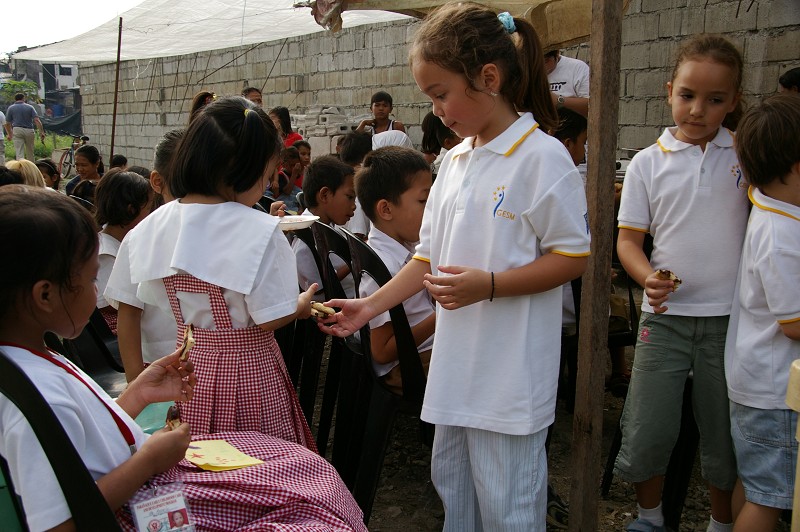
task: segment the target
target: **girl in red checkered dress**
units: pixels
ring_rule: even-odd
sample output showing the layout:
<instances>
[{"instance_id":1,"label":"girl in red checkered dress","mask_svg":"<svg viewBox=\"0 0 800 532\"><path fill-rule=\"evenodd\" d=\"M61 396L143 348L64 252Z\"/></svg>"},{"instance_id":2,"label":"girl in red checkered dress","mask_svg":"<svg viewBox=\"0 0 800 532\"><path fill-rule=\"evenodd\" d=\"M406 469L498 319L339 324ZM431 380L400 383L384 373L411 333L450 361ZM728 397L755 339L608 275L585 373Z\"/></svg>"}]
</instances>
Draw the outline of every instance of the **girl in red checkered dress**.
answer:
<instances>
[{"instance_id":1,"label":"girl in red checkered dress","mask_svg":"<svg viewBox=\"0 0 800 532\"><path fill-rule=\"evenodd\" d=\"M138 284L138 298L175 316L179 343L188 324L192 324L196 343L189 356L195 365L198 382L192 401L180 405L182 419L190 425L193 434L229 431L258 431L316 449L272 331L297 318L309 317L312 290L298 295L295 260L276 218L252 209L265 190L277 164L280 145L274 125L261 109L239 97L218 100L208 105L190 125L173 158L170 187L177 200L160 207L127 236L118 254L129 258L131 282Z\"/></svg>"},{"instance_id":2,"label":"girl in red checkered dress","mask_svg":"<svg viewBox=\"0 0 800 532\"><path fill-rule=\"evenodd\" d=\"M66 196L30 187L12 185L0 188L0 247L15 250L0 262L0 356L12 361L35 385L51 409L124 530L134 530L127 502L143 485L151 496L157 487L180 482L196 530L271 530L366 531L360 510L333 467L312 450L260 432L228 432L191 437L188 424L161 429L149 437L133 420L148 403L175 400L192 401L196 383L192 360L180 360L179 350L150 364L115 401L88 376L64 357L48 350L42 337L48 331L70 339L80 334L95 308L95 278L99 268L97 227L86 210ZM13 402L0 393L0 454L7 461L14 490L23 499L24 517L30 530L76 530L76 525L54 471L28 421ZM223 439L246 454L260 459L265 463L229 471L205 471L183 459L191 440Z\"/></svg>"}]
</instances>

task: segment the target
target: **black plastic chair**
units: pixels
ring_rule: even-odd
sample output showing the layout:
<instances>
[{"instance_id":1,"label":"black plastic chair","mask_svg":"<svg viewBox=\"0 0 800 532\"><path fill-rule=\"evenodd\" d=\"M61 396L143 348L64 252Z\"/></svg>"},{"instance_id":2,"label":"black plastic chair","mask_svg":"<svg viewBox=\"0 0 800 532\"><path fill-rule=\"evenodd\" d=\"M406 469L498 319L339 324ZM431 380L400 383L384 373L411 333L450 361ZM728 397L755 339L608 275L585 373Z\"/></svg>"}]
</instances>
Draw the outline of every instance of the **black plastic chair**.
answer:
<instances>
[{"instance_id":1,"label":"black plastic chair","mask_svg":"<svg viewBox=\"0 0 800 532\"><path fill-rule=\"evenodd\" d=\"M77 530L121 530L113 513L84 464L80 456L54 413L39 391L24 372L0 348L0 392L16 405L28 421L37 437L52 467L71 512ZM11 479L5 459L0 459L3 473L10 487ZM22 524L26 522L19 500L15 500L17 513Z\"/></svg>"},{"instance_id":2,"label":"black plastic chair","mask_svg":"<svg viewBox=\"0 0 800 532\"><path fill-rule=\"evenodd\" d=\"M419 417L427 381L412 332L402 303L389 310L394 332L403 386L403 395L399 396L389 390L375 374L371 361L370 331L368 325L361 330L362 363L364 372L369 376L370 395L360 459L353 494L365 514L365 523L369 518L378 485L386 451L397 414L402 411ZM352 260L352 270L358 290L364 275L369 275L380 287L387 283L392 277L385 265L372 248L351 233L346 234ZM420 421L421 436L424 442L431 446L433 434L433 425Z\"/></svg>"},{"instance_id":3,"label":"black plastic chair","mask_svg":"<svg viewBox=\"0 0 800 532\"><path fill-rule=\"evenodd\" d=\"M111 331L99 310L95 309L90 318L89 322L79 336L73 339L64 339L63 344L69 353L68 357L72 360L88 374L111 396L115 397L122 393L127 385L119 350L117 337Z\"/></svg>"}]
</instances>

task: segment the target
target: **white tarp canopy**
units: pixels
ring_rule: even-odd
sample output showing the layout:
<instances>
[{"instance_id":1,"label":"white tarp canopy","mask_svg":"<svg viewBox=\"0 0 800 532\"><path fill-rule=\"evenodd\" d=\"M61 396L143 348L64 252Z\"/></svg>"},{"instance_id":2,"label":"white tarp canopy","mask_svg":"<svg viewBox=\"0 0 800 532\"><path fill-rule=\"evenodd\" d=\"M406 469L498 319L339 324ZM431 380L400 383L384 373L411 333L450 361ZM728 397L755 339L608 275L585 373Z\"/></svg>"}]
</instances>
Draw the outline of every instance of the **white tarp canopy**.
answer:
<instances>
[{"instance_id":1,"label":"white tarp canopy","mask_svg":"<svg viewBox=\"0 0 800 532\"><path fill-rule=\"evenodd\" d=\"M147 0L122 14L123 28L121 59L125 60L172 56L278 40L323 31L315 21L309 8L294 8L292 0ZM115 18L88 32L67 40L13 54L15 59L61 62L116 62L119 21ZM345 27L409 18L400 14L383 11L346 11L342 16Z\"/></svg>"}]
</instances>

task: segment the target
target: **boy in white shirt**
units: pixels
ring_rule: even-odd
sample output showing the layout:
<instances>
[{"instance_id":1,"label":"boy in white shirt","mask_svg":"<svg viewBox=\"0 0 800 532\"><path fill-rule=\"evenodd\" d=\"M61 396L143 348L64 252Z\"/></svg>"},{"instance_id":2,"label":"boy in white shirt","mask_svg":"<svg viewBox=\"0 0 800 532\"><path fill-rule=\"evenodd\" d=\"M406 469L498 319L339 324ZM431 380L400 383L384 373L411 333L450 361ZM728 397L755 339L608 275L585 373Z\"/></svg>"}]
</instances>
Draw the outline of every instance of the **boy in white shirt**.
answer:
<instances>
[{"instance_id":1,"label":"boy in white shirt","mask_svg":"<svg viewBox=\"0 0 800 532\"><path fill-rule=\"evenodd\" d=\"M376 149L364 158L363 166L356 178L356 192L365 214L372 222L368 242L393 277L411 259L418 239L425 206L432 184L430 167L420 153L412 149L393 146ZM402 394L402 383L394 331L387 311L369 321L374 371L394 393ZM402 303L426 374L429 366L435 325L435 308L428 292L424 288ZM360 297L366 297L378 290L377 282L364 275L359 289Z\"/></svg>"},{"instance_id":2,"label":"boy in white shirt","mask_svg":"<svg viewBox=\"0 0 800 532\"><path fill-rule=\"evenodd\" d=\"M782 509L791 509L798 445L795 439L797 416L785 403L790 366L800 354L800 286L797 282L797 274L800 269L800 123L800 95L786 93L771 98L749 111L740 123L737 133L736 150L744 176L750 185L749 196L753 205L745 237L737 286L725 350L725 363L730 409L731 428L739 475L733 495L734 531L774 531Z\"/></svg>"},{"instance_id":3,"label":"boy in white shirt","mask_svg":"<svg viewBox=\"0 0 800 532\"><path fill-rule=\"evenodd\" d=\"M355 208L354 171L352 167L344 163L334 156L327 155L316 158L308 167L303 183L303 195L307 208L303 214L318 215L321 222L333 226L343 226L352 218ZM324 287L315 261L310 249L301 239L296 238L291 242L297 263L298 281L303 290L308 289L313 283L317 283L321 293ZM332 254L331 260L347 296L354 297L354 284L347 264Z\"/></svg>"}]
</instances>

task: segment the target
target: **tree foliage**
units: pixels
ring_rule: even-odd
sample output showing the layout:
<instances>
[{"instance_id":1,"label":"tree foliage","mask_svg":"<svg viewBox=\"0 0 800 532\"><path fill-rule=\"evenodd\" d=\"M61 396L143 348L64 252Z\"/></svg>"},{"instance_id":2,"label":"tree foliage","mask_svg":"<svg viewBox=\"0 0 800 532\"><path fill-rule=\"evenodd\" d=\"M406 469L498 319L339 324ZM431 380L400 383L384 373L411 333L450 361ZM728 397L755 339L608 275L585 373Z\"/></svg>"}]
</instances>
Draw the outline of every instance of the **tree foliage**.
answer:
<instances>
[{"instance_id":1,"label":"tree foliage","mask_svg":"<svg viewBox=\"0 0 800 532\"><path fill-rule=\"evenodd\" d=\"M28 101L37 103L41 100L38 95L38 87L34 82L28 81L24 81L6 80L0 88L0 99L5 103L13 103L16 94L21 93L25 94Z\"/></svg>"}]
</instances>

